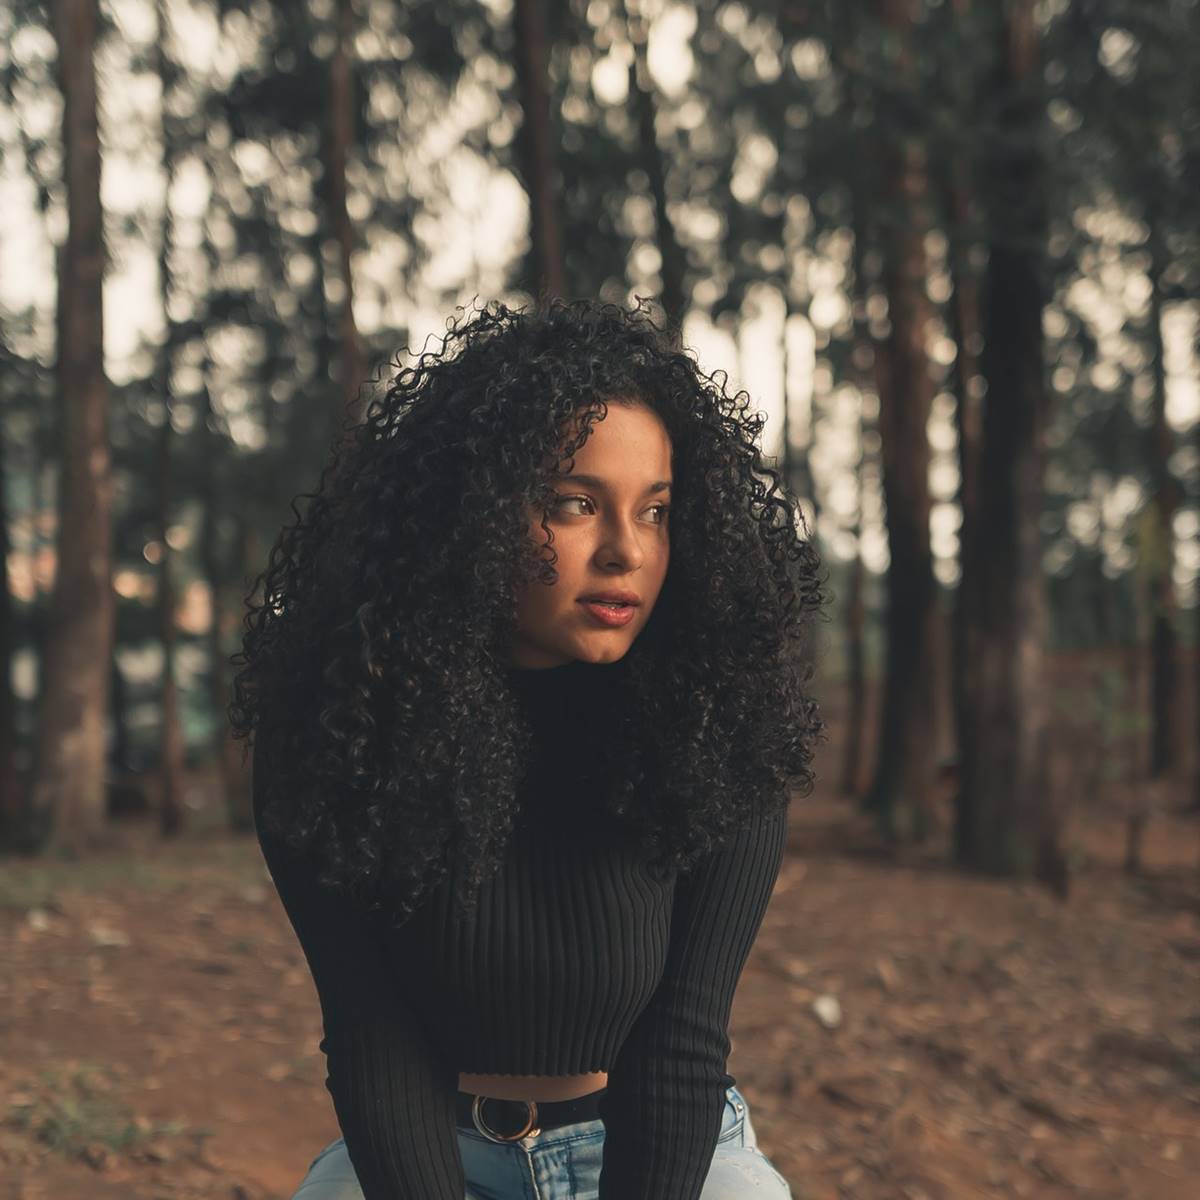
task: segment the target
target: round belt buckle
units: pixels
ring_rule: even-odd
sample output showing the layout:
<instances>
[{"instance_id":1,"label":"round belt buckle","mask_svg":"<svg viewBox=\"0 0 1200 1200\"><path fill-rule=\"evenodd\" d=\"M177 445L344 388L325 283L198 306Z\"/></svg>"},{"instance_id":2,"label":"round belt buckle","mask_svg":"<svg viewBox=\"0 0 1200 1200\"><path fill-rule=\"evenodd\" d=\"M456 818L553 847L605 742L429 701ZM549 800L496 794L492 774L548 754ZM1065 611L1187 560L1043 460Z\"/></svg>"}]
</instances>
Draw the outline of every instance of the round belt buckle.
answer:
<instances>
[{"instance_id":1,"label":"round belt buckle","mask_svg":"<svg viewBox=\"0 0 1200 1200\"><path fill-rule=\"evenodd\" d=\"M514 1134L500 1134L489 1128L483 1120L481 1113L483 1101L493 1098L476 1095L472 1103L472 1119L478 1131L486 1137L495 1142L508 1143L515 1142L527 1136L537 1135L541 1130L536 1127L537 1117L537 1103L529 1100L512 1102L525 1104L528 1110L524 1128Z\"/></svg>"}]
</instances>

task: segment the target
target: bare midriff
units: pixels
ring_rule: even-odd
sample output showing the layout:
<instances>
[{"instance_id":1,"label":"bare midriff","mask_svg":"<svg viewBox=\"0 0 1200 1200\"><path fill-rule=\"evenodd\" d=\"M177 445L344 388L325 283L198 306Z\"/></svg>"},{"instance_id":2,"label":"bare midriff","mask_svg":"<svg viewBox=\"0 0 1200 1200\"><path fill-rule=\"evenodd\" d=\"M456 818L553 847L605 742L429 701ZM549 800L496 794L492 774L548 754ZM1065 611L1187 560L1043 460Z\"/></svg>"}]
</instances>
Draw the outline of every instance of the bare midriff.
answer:
<instances>
[{"instance_id":1,"label":"bare midriff","mask_svg":"<svg viewBox=\"0 0 1200 1200\"><path fill-rule=\"evenodd\" d=\"M608 1077L606 1071L578 1075L556 1076L490 1075L459 1073L458 1089L462 1091L496 1098L541 1101L545 1102L572 1099L594 1092L606 1086Z\"/></svg>"}]
</instances>

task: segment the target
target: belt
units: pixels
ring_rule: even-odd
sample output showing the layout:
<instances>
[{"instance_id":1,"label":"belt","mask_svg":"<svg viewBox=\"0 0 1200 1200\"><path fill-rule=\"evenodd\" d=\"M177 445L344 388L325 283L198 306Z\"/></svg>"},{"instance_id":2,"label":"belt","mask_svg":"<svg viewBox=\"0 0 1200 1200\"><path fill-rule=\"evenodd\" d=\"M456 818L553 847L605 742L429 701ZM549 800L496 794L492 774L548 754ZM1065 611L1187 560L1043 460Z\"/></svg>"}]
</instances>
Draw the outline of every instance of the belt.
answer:
<instances>
[{"instance_id":1,"label":"belt","mask_svg":"<svg viewBox=\"0 0 1200 1200\"><path fill-rule=\"evenodd\" d=\"M474 1129L494 1142L515 1142L524 1137L569 1124L600 1119L599 1102L608 1089L604 1087L573 1099L553 1101L516 1100L478 1095L460 1090L456 1093L456 1114L458 1127L465 1129Z\"/></svg>"}]
</instances>

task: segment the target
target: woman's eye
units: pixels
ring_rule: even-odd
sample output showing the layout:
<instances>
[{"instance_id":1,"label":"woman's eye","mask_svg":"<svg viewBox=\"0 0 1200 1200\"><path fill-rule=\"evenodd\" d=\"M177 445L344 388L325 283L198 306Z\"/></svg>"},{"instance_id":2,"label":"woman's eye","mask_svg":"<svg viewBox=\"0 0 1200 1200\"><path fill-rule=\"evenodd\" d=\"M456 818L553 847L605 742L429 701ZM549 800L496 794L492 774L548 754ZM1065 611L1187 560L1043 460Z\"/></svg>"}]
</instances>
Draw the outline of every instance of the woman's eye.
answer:
<instances>
[{"instance_id":1,"label":"woman's eye","mask_svg":"<svg viewBox=\"0 0 1200 1200\"><path fill-rule=\"evenodd\" d=\"M558 499L553 507L557 510L567 504L577 502L590 505L591 501L587 496L563 496Z\"/></svg>"},{"instance_id":2,"label":"woman's eye","mask_svg":"<svg viewBox=\"0 0 1200 1200\"><path fill-rule=\"evenodd\" d=\"M594 507L590 498L583 495L575 495L571 496L560 496L553 506L556 511L568 504L578 503ZM660 525L664 523L670 510L670 504L660 503L651 506L648 511L657 510L660 514L658 519L655 523Z\"/></svg>"}]
</instances>

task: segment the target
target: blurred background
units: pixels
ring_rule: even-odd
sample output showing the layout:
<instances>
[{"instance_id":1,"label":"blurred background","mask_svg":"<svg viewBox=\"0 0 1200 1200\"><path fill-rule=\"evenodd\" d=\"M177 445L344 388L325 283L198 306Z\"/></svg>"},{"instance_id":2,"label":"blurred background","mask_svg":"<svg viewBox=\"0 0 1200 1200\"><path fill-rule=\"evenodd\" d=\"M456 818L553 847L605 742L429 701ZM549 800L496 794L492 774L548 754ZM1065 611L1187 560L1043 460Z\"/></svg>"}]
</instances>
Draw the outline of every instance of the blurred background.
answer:
<instances>
[{"instance_id":1,"label":"blurred background","mask_svg":"<svg viewBox=\"0 0 1200 1200\"><path fill-rule=\"evenodd\" d=\"M357 418L400 360L432 348L457 306L549 294L654 301L709 371L723 371L768 416L763 449L800 501L829 572L830 609L817 630L815 690L831 728L797 824L776 910L811 932L765 926L744 990L781 1038L744 1049L742 1078L762 1100L760 1130L801 1196L1179 1195L1200 1164L1194 1117L1200 1083L1200 798L1197 622L1200 618L1200 7L1196 0L406 0L52 0L8 0L0 13L0 941L17 970L6 988L26 1054L0 1122L0 1167L54 1181L56 1196L152 1195L276 1195L298 1180L297 1118L329 1131L302 962L267 889L251 836L247 766L223 718L245 597L296 497L313 487L339 423ZM967 959L970 984L1056 1025L996 1042L1061 1061L1063 1095L1111 1101L1114 1071L1131 1090L1119 1121L1020 1091L1028 1070L992 1061L981 1073L1025 1106L1014 1125L975 1095L987 1153L971 1158L939 1119L934 1082L914 1085L924 1107L880 1096L879 1058L919 1043L943 1072L967 1052L923 1030L866 1045L844 1028L855 972L899 1014L936 1010L942 1035L972 1007L950 984ZM265 1087L253 1117L277 1122L278 1162L202 1128L187 1166L121 1068L159 1037L176 1106ZM816 1029L876 1064L831 1081L803 1057ZM111 1137L88 1125L88 1103L121 1091L136 1110ZM204 1093L213 1045L183 1047L208 1021L238 1054ZM904 971L898 931L876 923L902 912L915 963L944 965L939 984ZM249 988L226 1012L196 993L194 967L210 990ZM1168 1117L1132 1133L1128 1115L1164 1095ZM292 1048L253 1066L238 1038ZM284 1112L277 1089L299 1079L308 1099ZM1033 1152L1003 1142L1033 1125L1045 1130ZM1106 1016L1072 1007L1118 988ZM125 1013L126 1025L97 1025L96 1004ZM1085 942L1098 957L1064 969ZM962 926L939 958L950 914Z\"/></svg>"}]
</instances>

